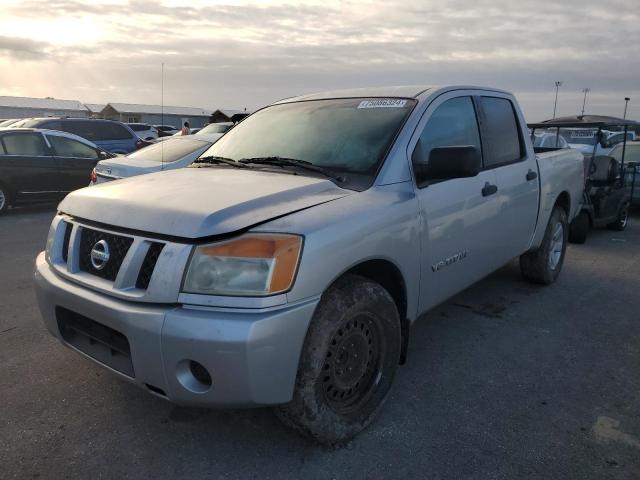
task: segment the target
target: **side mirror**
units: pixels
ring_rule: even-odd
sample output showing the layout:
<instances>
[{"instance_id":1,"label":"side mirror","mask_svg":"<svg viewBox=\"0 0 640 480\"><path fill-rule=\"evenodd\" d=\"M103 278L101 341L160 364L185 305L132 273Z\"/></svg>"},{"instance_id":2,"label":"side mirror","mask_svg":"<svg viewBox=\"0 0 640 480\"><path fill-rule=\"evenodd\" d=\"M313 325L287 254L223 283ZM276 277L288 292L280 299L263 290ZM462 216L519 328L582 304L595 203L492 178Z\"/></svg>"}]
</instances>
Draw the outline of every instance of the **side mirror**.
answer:
<instances>
[{"instance_id":1,"label":"side mirror","mask_svg":"<svg viewBox=\"0 0 640 480\"><path fill-rule=\"evenodd\" d=\"M459 178L463 178L476 176L480 172L481 166L481 156L479 150L473 146L445 146L433 148L430 153L428 162L419 172L420 176L419 181L438 181Z\"/></svg>"},{"instance_id":2,"label":"side mirror","mask_svg":"<svg viewBox=\"0 0 640 480\"><path fill-rule=\"evenodd\" d=\"M109 158L109 154L106 154L108 153L104 151L100 151L99 150L98 155L101 160L107 159Z\"/></svg>"},{"instance_id":3,"label":"side mirror","mask_svg":"<svg viewBox=\"0 0 640 480\"><path fill-rule=\"evenodd\" d=\"M608 140L606 139L604 139L599 142L601 147L604 148L610 148L612 147L612 143Z\"/></svg>"}]
</instances>

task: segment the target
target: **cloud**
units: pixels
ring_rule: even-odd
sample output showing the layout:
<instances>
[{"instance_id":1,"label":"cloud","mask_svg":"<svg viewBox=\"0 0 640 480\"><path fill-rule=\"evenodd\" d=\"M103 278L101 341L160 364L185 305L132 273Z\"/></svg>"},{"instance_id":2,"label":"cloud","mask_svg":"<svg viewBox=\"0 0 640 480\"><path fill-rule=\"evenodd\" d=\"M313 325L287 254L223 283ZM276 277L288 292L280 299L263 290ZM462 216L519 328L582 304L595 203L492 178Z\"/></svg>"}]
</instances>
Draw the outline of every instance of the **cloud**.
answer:
<instances>
[{"instance_id":1,"label":"cloud","mask_svg":"<svg viewBox=\"0 0 640 480\"><path fill-rule=\"evenodd\" d=\"M15 59L30 60L34 60L43 58L49 45L43 42L39 42L28 39L0 36L0 53L11 57Z\"/></svg>"},{"instance_id":2,"label":"cloud","mask_svg":"<svg viewBox=\"0 0 640 480\"><path fill-rule=\"evenodd\" d=\"M555 80L564 80L558 111L572 114L581 104L581 88L590 87L602 113L620 103L618 97L640 95L640 60L633 52L640 39L640 18L633 0L583 0L520 2L485 0L352 2L312 1L297 3L235 1L231 4L195 1L175 3L142 0L119 2L53 0L44 9L41 2L21 1L6 7L1 22L23 23L25 35L44 17L53 26L73 26L84 34L29 36L37 39L25 50L39 56L47 53L47 62L82 73L98 69L101 74L72 79L84 101L157 102L160 64L165 62L165 86L173 104L212 106L259 106L282 97L323 89L389 84L438 84L447 83L491 85L521 93L527 112L535 120L547 117ZM0 50L15 60L29 58L3 48L0 40ZM98 98L85 98L89 78Z\"/></svg>"}]
</instances>

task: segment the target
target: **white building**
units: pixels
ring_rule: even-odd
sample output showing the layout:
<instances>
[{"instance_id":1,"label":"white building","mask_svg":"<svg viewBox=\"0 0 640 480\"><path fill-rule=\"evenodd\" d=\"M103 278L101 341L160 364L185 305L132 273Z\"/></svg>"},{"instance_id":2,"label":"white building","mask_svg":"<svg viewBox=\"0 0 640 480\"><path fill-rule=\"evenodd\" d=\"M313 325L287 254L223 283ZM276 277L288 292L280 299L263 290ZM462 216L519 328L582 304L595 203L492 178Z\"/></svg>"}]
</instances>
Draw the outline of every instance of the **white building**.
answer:
<instances>
[{"instance_id":1,"label":"white building","mask_svg":"<svg viewBox=\"0 0 640 480\"><path fill-rule=\"evenodd\" d=\"M89 116L89 112L85 106L79 101L73 100L60 100L49 97L43 98L4 96L0 96L0 118L3 119L64 116L71 117L79 117L84 118Z\"/></svg>"}]
</instances>

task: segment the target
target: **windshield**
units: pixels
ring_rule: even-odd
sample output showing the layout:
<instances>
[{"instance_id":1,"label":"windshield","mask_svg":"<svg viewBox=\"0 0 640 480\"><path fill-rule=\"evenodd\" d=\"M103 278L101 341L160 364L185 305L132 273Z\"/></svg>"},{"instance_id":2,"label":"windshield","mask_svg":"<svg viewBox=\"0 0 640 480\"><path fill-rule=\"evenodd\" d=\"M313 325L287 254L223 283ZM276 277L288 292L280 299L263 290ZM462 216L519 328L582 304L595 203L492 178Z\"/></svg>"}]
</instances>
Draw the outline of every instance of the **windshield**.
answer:
<instances>
[{"instance_id":1,"label":"windshield","mask_svg":"<svg viewBox=\"0 0 640 480\"><path fill-rule=\"evenodd\" d=\"M127 155L126 158L137 161L152 161L165 163L169 163L177 161L190 154L197 151L202 151L209 146L211 142L196 139L192 137L169 138L165 141L153 144Z\"/></svg>"},{"instance_id":2,"label":"windshield","mask_svg":"<svg viewBox=\"0 0 640 480\"><path fill-rule=\"evenodd\" d=\"M361 99L337 99L295 102L270 106L248 117L218 140L204 155L224 157L235 160L260 157L283 157L306 161L316 166L342 173L348 173L367 177L366 181L370 184L402 124L415 104L415 100L403 99Z\"/></svg>"},{"instance_id":3,"label":"windshield","mask_svg":"<svg viewBox=\"0 0 640 480\"><path fill-rule=\"evenodd\" d=\"M199 134L213 134L224 133L230 129L234 125L229 123L214 123L206 126L196 133Z\"/></svg>"},{"instance_id":4,"label":"windshield","mask_svg":"<svg viewBox=\"0 0 640 480\"><path fill-rule=\"evenodd\" d=\"M629 162L633 162L640 163L640 144L627 144L626 146L624 158L625 163ZM619 144L613 148L609 155L616 159L616 160L620 161L622 160L623 144Z\"/></svg>"}]
</instances>

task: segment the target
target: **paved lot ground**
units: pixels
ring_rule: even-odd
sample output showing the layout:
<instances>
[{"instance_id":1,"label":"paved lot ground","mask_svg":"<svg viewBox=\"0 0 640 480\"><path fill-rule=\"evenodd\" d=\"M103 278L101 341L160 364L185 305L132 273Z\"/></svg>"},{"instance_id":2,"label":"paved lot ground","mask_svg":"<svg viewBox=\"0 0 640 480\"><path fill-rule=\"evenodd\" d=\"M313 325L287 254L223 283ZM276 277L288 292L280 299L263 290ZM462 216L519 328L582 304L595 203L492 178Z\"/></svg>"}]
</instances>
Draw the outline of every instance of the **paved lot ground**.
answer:
<instances>
[{"instance_id":1,"label":"paved lot ground","mask_svg":"<svg viewBox=\"0 0 640 480\"><path fill-rule=\"evenodd\" d=\"M540 289L520 279L516 261L426 315L412 331L408 365L402 368L386 407L376 423L346 447L335 450L317 446L282 427L269 410L213 411L176 407L132 387L59 345L42 327L31 285L32 261L42 248L53 210L41 209L17 210L0 219L0 478L392 478L513 479L517 478L640 479L640 216L636 216L625 233L597 231L584 246L570 246L563 274L554 286Z\"/></svg>"}]
</instances>

